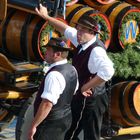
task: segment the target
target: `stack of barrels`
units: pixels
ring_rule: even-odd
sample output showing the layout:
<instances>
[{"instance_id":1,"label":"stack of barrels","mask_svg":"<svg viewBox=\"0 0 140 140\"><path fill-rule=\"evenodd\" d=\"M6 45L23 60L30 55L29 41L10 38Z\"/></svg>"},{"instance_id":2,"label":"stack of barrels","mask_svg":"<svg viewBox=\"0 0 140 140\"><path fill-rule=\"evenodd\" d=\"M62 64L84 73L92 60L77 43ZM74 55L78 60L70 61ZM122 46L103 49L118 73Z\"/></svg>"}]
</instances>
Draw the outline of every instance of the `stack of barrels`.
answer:
<instances>
[{"instance_id":1,"label":"stack of barrels","mask_svg":"<svg viewBox=\"0 0 140 140\"><path fill-rule=\"evenodd\" d=\"M140 40L138 39L140 36L140 10L138 7L134 7L136 6L130 4L132 1L130 0L126 0L130 3L128 3L124 1L119 1L115 0L112 2L108 1L108 5L106 0L106 4L101 3L100 0L92 1L92 0L90 1L84 0L85 2L94 8L101 11L102 12L107 15L108 18L111 23L112 33L112 37L110 46L110 50L113 51L120 51L118 50L124 49L127 44L131 44L137 42L139 45L140 44ZM138 6L140 4L140 0L138 3L138 0L135 0L135 2ZM138 42L139 40L139 43ZM133 1L134 2L134 0Z\"/></svg>"}]
</instances>

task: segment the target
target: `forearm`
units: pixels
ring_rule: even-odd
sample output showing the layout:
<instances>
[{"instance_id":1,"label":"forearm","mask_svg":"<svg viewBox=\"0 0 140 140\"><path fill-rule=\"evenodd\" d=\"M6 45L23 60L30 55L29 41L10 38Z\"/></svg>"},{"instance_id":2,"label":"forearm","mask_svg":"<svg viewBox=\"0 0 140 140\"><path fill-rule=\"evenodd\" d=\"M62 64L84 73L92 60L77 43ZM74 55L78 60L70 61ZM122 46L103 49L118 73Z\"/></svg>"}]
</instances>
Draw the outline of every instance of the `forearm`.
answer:
<instances>
[{"instance_id":1,"label":"forearm","mask_svg":"<svg viewBox=\"0 0 140 140\"><path fill-rule=\"evenodd\" d=\"M37 112L37 114L36 114L34 119L32 123L32 127L37 127L48 115L51 110L53 105L52 104L52 103L47 100L42 100L42 101Z\"/></svg>"},{"instance_id":2,"label":"forearm","mask_svg":"<svg viewBox=\"0 0 140 140\"><path fill-rule=\"evenodd\" d=\"M47 20L48 20L50 25L54 26L55 29L63 34L64 34L65 29L69 26L65 23L55 18L48 16L48 17L44 19Z\"/></svg>"},{"instance_id":3,"label":"forearm","mask_svg":"<svg viewBox=\"0 0 140 140\"><path fill-rule=\"evenodd\" d=\"M98 86L104 82L106 82L104 80L97 75L96 76L83 85L81 89L81 92L84 92L92 88L94 88Z\"/></svg>"}]
</instances>

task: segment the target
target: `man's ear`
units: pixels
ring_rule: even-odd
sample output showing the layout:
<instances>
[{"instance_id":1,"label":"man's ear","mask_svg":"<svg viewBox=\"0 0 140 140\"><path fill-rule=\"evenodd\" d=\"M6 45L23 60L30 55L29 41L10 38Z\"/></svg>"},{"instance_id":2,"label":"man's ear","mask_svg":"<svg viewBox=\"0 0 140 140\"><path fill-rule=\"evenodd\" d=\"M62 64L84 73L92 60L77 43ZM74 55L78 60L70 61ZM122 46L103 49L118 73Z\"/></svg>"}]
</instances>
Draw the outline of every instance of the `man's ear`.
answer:
<instances>
[{"instance_id":1,"label":"man's ear","mask_svg":"<svg viewBox=\"0 0 140 140\"><path fill-rule=\"evenodd\" d=\"M54 53L54 57L57 58L55 57L60 57L62 54L62 52L60 51L58 51Z\"/></svg>"}]
</instances>

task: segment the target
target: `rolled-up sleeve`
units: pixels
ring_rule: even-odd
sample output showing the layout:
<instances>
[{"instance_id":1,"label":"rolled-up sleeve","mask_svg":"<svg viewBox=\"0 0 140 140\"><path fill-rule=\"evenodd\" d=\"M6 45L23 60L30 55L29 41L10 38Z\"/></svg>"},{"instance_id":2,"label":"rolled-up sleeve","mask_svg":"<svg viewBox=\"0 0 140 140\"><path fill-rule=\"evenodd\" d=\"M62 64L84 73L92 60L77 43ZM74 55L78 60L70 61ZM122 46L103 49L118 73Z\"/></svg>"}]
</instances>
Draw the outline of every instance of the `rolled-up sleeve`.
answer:
<instances>
[{"instance_id":1,"label":"rolled-up sleeve","mask_svg":"<svg viewBox=\"0 0 140 140\"><path fill-rule=\"evenodd\" d=\"M90 55L89 61L88 64L89 71L94 74L97 73L98 76L104 80L107 81L112 78L112 77L114 73L114 69L113 65L114 65L113 63L108 56L106 52L103 48L99 47L97 47L93 49Z\"/></svg>"},{"instance_id":2,"label":"rolled-up sleeve","mask_svg":"<svg viewBox=\"0 0 140 140\"><path fill-rule=\"evenodd\" d=\"M66 38L67 39L69 39L75 47L78 45L77 38L77 30L76 29L72 27L69 27L65 30L64 35Z\"/></svg>"},{"instance_id":3,"label":"rolled-up sleeve","mask_svg":"<svg viewBox=\"0 0 140 140\"><path fill-rule=\"evenodd\" d=\"M62 74L56 71L52 71L54 72L50 72L46 77L44 87L43 94L42 92L41 98L42 98L46 99L53 103L54 106L57 102L60 96L63 92L64 88L65 90L66 82Z\"/></svg>"}]
</instances>

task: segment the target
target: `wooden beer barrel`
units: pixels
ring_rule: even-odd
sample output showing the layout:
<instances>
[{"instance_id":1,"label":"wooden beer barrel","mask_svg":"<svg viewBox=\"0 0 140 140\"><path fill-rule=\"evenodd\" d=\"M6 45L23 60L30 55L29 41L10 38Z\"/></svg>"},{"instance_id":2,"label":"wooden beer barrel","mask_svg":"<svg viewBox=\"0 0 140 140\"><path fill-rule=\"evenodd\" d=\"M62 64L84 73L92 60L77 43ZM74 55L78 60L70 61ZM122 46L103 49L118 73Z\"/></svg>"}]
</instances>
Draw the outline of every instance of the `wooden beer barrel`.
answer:
<instances>
[{"instance_id":1,"label":"wooden beer barrel","mask_svg":"<svg viewBox=\"0 0 140 140\"><path fill-rule=\"evenodd\" d=\"M39 24L42 26L44 22L42 19L37 16L37 17L32 17L31 19L31 14L30 14L26 12L21 11L13 9L9 9L8 12L6 19L2 27L2 44L3 48L5 51L7 56L10 57L17 58L22 60L26 59L27 55L27 51L28 40L32 39L35 34L32 34L32 36L28 36L28 39L27 36L27 32L31 31L29 30L34 30L37 32L39 32L37 27L35 30L36 25ZM29 23L32 23L30 22L35 20L33 19L36 18L36 24L32 24L32 27L29 27ZM35 38L34 42L38 42L36 40ZM28 46L28 47L32 47L33 46ZM40 25L36 26L39 27L39 26ZM31 54L33 53L31 52L30 52ZM35 45L34 48L36 47ZM35 49L34 50L36 53ZM29 21L30 19L31 21ZM37 36L36 37L37 39ZM40 58L39 59L40 61Z\"/></svg>"},{"instance_id":2,"label":"wooden beer barrel","mask_svg":"<svg viewBox=\"0 0 140 140\"><path fill-rule=\"evenodd\" d=\"M126 82L122 82L118 83L112 87L111 94L111 113L112 119L115 123L125 127L130 126L140 125L140 83L136 81L124 81Z\"/></svg>"},{"instance_id":3,"label":"wooden beer barrel","mask_svg":"<svg viewBox=\"0 0 140 140\"><path fill-rule=\"evenodd\" d=\"M108 4L114 2L116 0L84 0L84 2L88 4L90 6L92 6L94 4L100 5L101 4Z\"/></svg>"},{"instance_id":4,"label":"wooden beer barrel","mask_svg":"<svg viewBox=\"0 0 140 140\"><path fill-rule=\"evenodd\" d=\"M140 14L140 10L137 8L125 2L124 2L117 1L107 5L102 5L104 6L100 7L100 11L106 14L108 17L111 23L112 29L112 38L110 46L110 50L119 51L123 49L128 45L131 44L129 45L134 44L131 46L139 46L140 42L140 40L138 39L140 35L140 17L139 19Z\"/></svg>"},{"instance_id":5,"label":"wooden beer barrel","mask_svg":"<svg viewBox=\"0 0 140 140\"><path fill-rule=\"evenodd\" d=\"M0 25L2 21L5 20L7 11L7 0L0 0Z\"/></svg>"},{"instance_id":6,"label":"wooden beer barrel","mask_svg":"<svg viewBox=\"0 0 140 140\"><path fill-rule=\"evenodd\" d=\"M34 14L36 14L35 10L34 10L37 5L38 5L38 1L34 0L7 0L7 6L11 8L17 9L23 11Z\"/></svg>"},{"instance_id":7,"label":"wooden beer barrel","mask_svg":"<svg viewBox=\"0 0 140 140\"><path fill-rule=\"evenodd\" d=\"M74 14L80 10L80 9L84 7L84 5L82 4L74 4L73 6L69 7L67 7L66 12L66 19L69 24L70 22L70 21Z\"/></svg>"},{"instance_id":8,"label":"wooden beer barrel","mask_svg":"<svg viewBox=\"0 0 140 140\"><path fill-rule=\"evenodd\" d=\"M69 7L67 6L71 6L77 3L79 0L67 0L66 6Z\"/></svg>"},{"instance_id":9,"label":"wooden beer barrel","mask_svg":"<svg viewBox=\"0 0 140 140\"><path fill-rule=\"evenodd\" d=\"M8 55L12 55L15 56L16 54L20 57L18 58L23 58L23 54L21 49L20 46L20 41L21 31L24 24L25 19L28 14L26 13L22 13L19 11L17 12L15 11L17 10L12 9L8 9L8 11L6 19L2 27L2 31L1 35L2 41L2 46L3 46L5 51L6 51ZM19 15L17 14L19 12ZM18 22L17 20L18 17ZM25 51L25 48L24 49Z\"/></svg>"},{"instance_id":10,"label":"wooden beer barrel","mask_svg":"<svg viewBox=\"0 0 140 140\"><path fill-rule=\"evenodd\" d=\"M67 7L66 15L66 19L69 24L74 27L76 25L72 23L75 22L76 22L81 19L85 16L90 16L94 18L95 18L98 23L100 29L100 33L101 32L103 36L99 36L98 34L98 36L104 43L106 48L108 48L109 45L111 40L111 26L109 21L105 14L90 7L80 4L74 4L73 6L69 7Z\"/></svg>"},{"instance_id":11,"label":"wooden beer barrel","mask_svg":"<svg viewBox=\"0 0 140 140\"><path fill-rule=\"evenodd\" d=\"M38 41L37 39L38 45L38 52L40 52L44 56L46 48L43 48L43 46L47 44L51 37L52 37L56 38L61 36L61 33L55 30L55 28L53 26L49 25L48 21L47 20L43 26L42 26L38 35ZM55 18L57 19L67 24L67 23L64 19L60 18ZM66 40L68 41L66 42L68 46L72 45L70 44L70 40ZM41 58L44 59L44 58L45 57ZM33 53L33 50L32 51Z\"/></svg>"},{"instance_id":12,"label":"wooden beer barrel","mask_svg":"<svg viewBox=\"0 0 140 140\"><path fill-rule=\"evenodd\" d=\"M0 46L2 46L6 53L6 56L18 59L25 60L29 57L31 61L43 61L44 59L43 55L40 49L42 49L40 47L39 40L38 40L41 33L43 27L48 25L48 22L45 22L41 17L25 12L13 9L10 9L9 8L7 17L3 25L1 25L0 29L2 29L0 35L1 35L0 39L3 41L0 41ZM51 31L52 30L48 30L47 35L48 37L45 42L49 40L51 36L52 37L56 37L56 33L57 34L55 30Z\"/></svg>"},{"instance_id":13,"label":"wooden beer barrel","mask_svg":"<svg viewBox=\"0 0 140 140\"><path fill-rule=\"evenodd\" d=\"M131 4L132 5L136 6L136 7L140 8L140 0L125 0L126 2Z\"/></svg>"}]
</instances>

